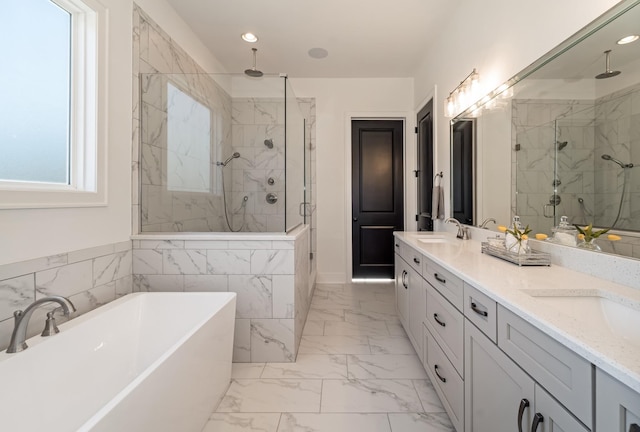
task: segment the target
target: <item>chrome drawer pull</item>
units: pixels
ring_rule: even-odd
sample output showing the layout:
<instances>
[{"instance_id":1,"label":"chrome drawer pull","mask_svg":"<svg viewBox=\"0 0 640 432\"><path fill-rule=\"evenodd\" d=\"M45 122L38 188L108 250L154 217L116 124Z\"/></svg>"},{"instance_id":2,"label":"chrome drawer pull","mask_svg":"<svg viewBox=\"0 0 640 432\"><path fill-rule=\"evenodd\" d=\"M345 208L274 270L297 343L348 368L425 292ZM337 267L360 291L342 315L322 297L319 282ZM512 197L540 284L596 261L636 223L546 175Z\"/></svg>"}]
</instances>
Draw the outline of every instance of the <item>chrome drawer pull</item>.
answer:
<instances>
[{"instance_id":1,"label":"chrome drawer pull","mask_svg":"<svg viewBox=\"0 0 640 432\"><path fill-rule=\"evenodd\" d=\"M434 369L435 373L440 380L444 383L446 383L447 380L439 374L438 369L438 365L434 365Z\"/></svg>"},{"instance_id":2,"label":"chrome drawer pull","mask_svg":"<svg viewBox=\"0 0 640 432\"><path fill-rule=\"evenodd\" d=\"M442 278L437 274L439 273L434 273L434 275L435 279L441 283L446 283L446 279Z\"/></svg>"},{"instance_id":3,"label":"chrome drawer pull","mask_svg":"<svg viewBox=\"0 0 640 432\"><path fill-rule=\"evenodd\" d=\"M437 323L443 327L447 326L446 325L446 323L442 321L438 318L438 314L436 313L433 314L434 319Z\"/></svg>"},{"instance_id":4,"label":"chrome drawer pull","mask_svg":"<svg viewBox=\"0 0 640 432\"><path fill-rule=\"evenodd\" d=\"M522 420L524 412L524 410L530 406L530 404L528 400L523 398L520 403L518 413L518 432L522 432Z\"/></svg>"},{"instance_id":5,"label":"chrome drawer pull","mask_svg":"<svg viewBox=\"0 0 640 432\"><path fill-rule=\"evenodd\" d=\"M471 305L471 309L478 314L482 316L487 317L488 315L488 313L477 308L477 307L476 303L472 302Z\"/></svg>"}]
</instances>

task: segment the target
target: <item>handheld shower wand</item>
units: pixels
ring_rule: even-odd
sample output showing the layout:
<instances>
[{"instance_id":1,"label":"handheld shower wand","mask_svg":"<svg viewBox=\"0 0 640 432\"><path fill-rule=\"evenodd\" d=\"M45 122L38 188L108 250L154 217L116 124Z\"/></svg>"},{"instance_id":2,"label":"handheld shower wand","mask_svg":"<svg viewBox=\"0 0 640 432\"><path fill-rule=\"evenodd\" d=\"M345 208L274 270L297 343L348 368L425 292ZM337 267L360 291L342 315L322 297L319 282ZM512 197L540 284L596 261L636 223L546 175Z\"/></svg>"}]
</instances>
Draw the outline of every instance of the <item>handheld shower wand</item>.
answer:
<instances>
[{"instance_id":1,"label":"handheld shower wand","mask_svg":"<svg viewBox=\"0 0 640 432\"><path fill-rule=\"evenodd\" d=\"M241 157L239 152L234 152L232 155L223 162L218 161L216 164L219 166L223 166L224 167L233 159Z\"/></svg>"},{"instance_id":2,"label":"handheld shower wand","mask_svg":"<svg viewBox=\"0 0 640 432\"><path fill-rule=\"evenodd\" d=\"M628 163L626 164L615 158L614 158L608 154L604 154L600 157L605 160L611 161L617 164L622 168L632 168L634 167L633 163Z\"/></svg>"}]
</instances>

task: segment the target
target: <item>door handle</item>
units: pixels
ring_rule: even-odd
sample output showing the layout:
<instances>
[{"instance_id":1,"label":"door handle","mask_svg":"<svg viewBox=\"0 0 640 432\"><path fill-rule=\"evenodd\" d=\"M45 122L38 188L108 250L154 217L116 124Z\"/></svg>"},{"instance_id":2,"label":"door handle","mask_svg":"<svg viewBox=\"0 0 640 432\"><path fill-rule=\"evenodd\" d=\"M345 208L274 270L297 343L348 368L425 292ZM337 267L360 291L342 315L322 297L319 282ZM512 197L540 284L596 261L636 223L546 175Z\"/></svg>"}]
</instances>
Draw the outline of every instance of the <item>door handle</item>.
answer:
<instances>
[{"instance_id":1,"label":"door handle","mask_svg":"<svg viewBox=\"0 0 640 432\"><path fill-rule=\"evenodd\" d=\"M520 402L518 413L518 432L522 432L522 419L524 414L524 410L530 406L530 405L529 401L525 398L523 398Z\"/></svg>"},{"instance_id":2,"label":"door handle","mask_svg":"<svg viewBox=\"0 0 640 432\"><path fill-rule=\"evenodd\" d=\"M406 283L406 277L408 273L404 270L403 269L402 276L402 283L406 290L408 287Z\"/></svg>"},{"instance_id":3,"label":"door handle","mask_svg":"<svg viewBox=\"0 0 640 432\"><path fill-rule=\"evenodd\" d=\"M434 313L433 316L434 319L440 326L445 327L446 325L446 323L440 320L437 313Z\"/></svg>"},{"instance_id":4,"label":"door handle","mask_svg":"<svg viewBox=\"0 0 640 432\"><path fill-rule=\"evenodd\" d=\"M482 316L486 317L488 316L488 312L478 309L476 304L477 303L473 302L471 304L471 309L476 313Z\"/></svg>"},{"instance_id":5,"label":"door handle","mask_svg":"<svg viewBox=\"0 0 640 432\"><path fill-rule=\"evenodd\" d=\"M538 428L539 424L544 422L544 418L542 414L540 413L536 413L534 417L534 420L532 424L531 431L532 432L536 432Z\"/></svg>"},{"instance_id":6,"label":"door handle","mask_svg":"<svg viewBox=\"0 0 640 432\"><path fill-rule=\"evenodd\" d=\"M446 383L447 380L439 374L438 369L438 365L434 365L434 369L435 373L440 380L444 383Z\"/></svg>"},{"instance_id":7,"label":"door handle","mask_svg":"<svg viewBox=\"0 0 640 432\"><path fill-rule=\"evenodd\" d=\"M353 221L356 222L358 221L358 218L357 217L353 217Z\"/></svg>"}]
</instances>

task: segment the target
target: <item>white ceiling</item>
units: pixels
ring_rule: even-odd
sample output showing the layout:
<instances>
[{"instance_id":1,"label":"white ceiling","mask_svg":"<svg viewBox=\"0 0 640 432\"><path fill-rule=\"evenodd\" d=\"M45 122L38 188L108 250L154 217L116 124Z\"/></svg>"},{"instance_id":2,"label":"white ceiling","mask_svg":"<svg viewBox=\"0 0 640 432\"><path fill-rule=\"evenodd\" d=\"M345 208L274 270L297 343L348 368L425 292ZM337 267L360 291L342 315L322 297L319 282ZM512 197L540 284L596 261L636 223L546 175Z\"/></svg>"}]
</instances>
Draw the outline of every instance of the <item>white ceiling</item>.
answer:
<instances>
[{"instance_id":1,"label":"white ceiling","mask_svg":"<svg viewBox=\"0 0 640 432\"><path fill-rule=\"evenodd\" d=\"M267 73L285 72L291 77L410 77L423 58L432 40L455 10L461 0L206 0L167 0L229 72L241 72L252 66L251 47L258 48L257 68ZM309 57L308 52L312 48L325 48L329 53L328 57L319 60ZM253 45L243 41L239 35L249 31L258 35L259 41Z\"/></svg>"}]
</instances>

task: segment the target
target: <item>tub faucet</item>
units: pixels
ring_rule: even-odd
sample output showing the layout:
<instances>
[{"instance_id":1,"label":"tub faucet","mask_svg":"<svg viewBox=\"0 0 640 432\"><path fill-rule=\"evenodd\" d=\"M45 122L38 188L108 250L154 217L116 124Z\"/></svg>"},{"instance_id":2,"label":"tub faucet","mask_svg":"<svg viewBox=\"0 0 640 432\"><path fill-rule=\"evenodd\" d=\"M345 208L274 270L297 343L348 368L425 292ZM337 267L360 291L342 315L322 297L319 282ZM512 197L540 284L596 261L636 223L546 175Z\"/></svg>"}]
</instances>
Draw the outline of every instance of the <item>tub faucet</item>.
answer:
<instances>
[{"instance_id":1,"label":"tub faucet","mask_svg":"<svg viewBox=\"0 0 640 432\"><path fill-rule=\"evenodd\" d=\"M77 310L71 301L65 297L61 296L49 296L35 301L27 307L24 311L18 310L14 312L14 327L9 346L6 351L8 353L16 353L29 348L25 341L26 339L27 327L30 319L35 309L44 304L51 302L59 303L62 308L64 315L67 316L72 312Z\"/></svg>"},{"instance_id":2,"label":"tub faucet","mask_svg":"<svg viewBox=\"0 0 640 432\"><path fill-rule=\"evenodd\" d=\"M497 222L495 218L487 218L481 223L482 224L478 227L484 229L488 229L487 227L488 223L493 222L495 225Z\"/></svg>"},{"instance_id":3,"label":"tub faucet","mask_svg":"<svg viewBox=\"0 0 640 432\"><path fill-rule=\"evenodd\" d=\"M467 227L463 227L457 219L452 218L448 218L443 222L447 223L451 222L456 224L458 228L458 231L456 237L460 239L466 240L470 239L469 231Z\"/></svg>"}]
</instances>

